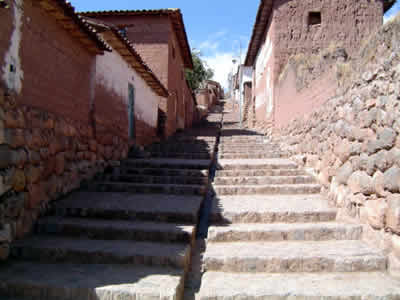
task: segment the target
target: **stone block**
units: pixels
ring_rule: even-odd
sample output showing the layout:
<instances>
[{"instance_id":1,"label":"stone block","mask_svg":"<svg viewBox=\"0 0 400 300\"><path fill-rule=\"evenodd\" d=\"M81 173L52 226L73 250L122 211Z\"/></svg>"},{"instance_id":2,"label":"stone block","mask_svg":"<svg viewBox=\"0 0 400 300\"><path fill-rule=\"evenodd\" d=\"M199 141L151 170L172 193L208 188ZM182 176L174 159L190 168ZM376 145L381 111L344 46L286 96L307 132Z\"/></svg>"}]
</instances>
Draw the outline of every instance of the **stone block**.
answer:
<instances>
[{"instance_id":1,"label":"stone block","mask_svg":"<svg viewBox=\"0 0 400 300\"><path fill-rule=\"evenodd\" d=\"M32 184L37 183L41 180L43 171L44 170L43 166L36 166L32 165L26 168L26 177L27 183Z\"/></svg>"},{"instance_id":2,"label":"stone block","mask_svg":"<svg viewBox=\"0 0 400 300\"><path fill-rule=\"evenodd\" d=\"M386 224L389 229L393 232L400 234L400 195L398 194L393 194L389 196L388 196L387 200L388 206L386 216Z\"/></svg>"},{"instance_id":3,"label":"stone block","mask_svg":"<svg viewBox=\"0 0 400 300\"><path fill-rule=\"evenodd\" d=\"M391 168L384 173L384 184L385 190L387 190L393 193L397 193L400 192L400 168L396 166L395 166Z\"/></svg>"},{"instance_id":4,"label":"stone block","mask_svg":"<svg viewBox=\"0 0 400 300\"><path fill-rule=\"evenodd\" d=\"M378 135L378 139L381 149L385 149L389 150L395 145L397 134L393 129L389 128L384 128Z\"/></svg>"},{"instance_id":5,"label":"stone block","mask_svg":"<svg viewBox=\"0 0 400 300\"><path fill-rule=\"evenodd\" d=\"M362 171L357 171L351 175L347 183L350 189L354 194L359 193L361 193L365 195L371 195L374 191L373 183L372 179L366 172Z\"/></svg>"},{"instance_id":6,"label":"stone block","mask_svg":"<svg viewBox=\"0 0 400 300\"><path fill-rule=\"evenodd\" d=\"M12 240L12 233L10 224L5 224L1 230L0 228L0 243L4 243L6 242L10 243Z\"/></svg>"},{"instance_id":7,"label":"stone block","mask_svg":"<svg viewBox=\"0 0 400 300\"><path fill-rule=\"evenodd\" d=\"M375 191L375 192L379 197L383 197L387 194L386 193L384 189L384 175L382 172L378 171L374 174L373 178L373 183Z\"/></svg>"},{"instance_id":8,"label":"stone block","mask_svg":"<svg viewBox=\"0 0 400 300\"><path fill-rule=\"evenodd\" d=\"M386 212L387 210L387 205L385 201L385 199L377 199L379 200L374 200L366 201L365 206L369 224L375 229L380 229L384 228Z\"/></svg>"},{"instance_id":9,"label":"stone block","mask_svg":"<svg viewBox=\"0 0 400 300\"><path fill-rule=\"evenodd\" d=\"M400 258L400 236L399 236L396 234L392 234L392 247L393 253L397 256L395 257Z\"/></svg>"},{"instance_id":10,"label":"stone block","mask_svg":"<svg viewBox=\"0 0 400 300\"><path fill-rule=\"evenodd\" d=\"M20 169L16 169L13 176L12 181L12 185L14 190L18 192L24 191L25 189L26 183L26 179L24 171Z\"/></svg>"},{"instance_id":11,"label":"stone block","mask_svg":"<svg viewBox=\"0 0 400 300\"><path fill-rule=\"evenodd\" d=\"M24 147L26 144L24 130L20 129L12 129L8 128L4 130L5 138L5 144L8 144L11 148L15 149L17 148Z\"/></svg>"},{"instance_id":12,"label":"stone block","mask_svg":"<svg viewBox=\"0 0 400 300\"><path fill-rule=\"evenodd\" d=\"M6 261L8 258L10 254L10 248L9 244L5 243L6 244L0 244L0 261Z\"/></svg>"},{"instance_id":13,"label":"stone block","mask_svg":"<svg viewBox=\"0 0 400 300\"><path fill-rule=\"evenodd\" d=\"M58 175L64 174L63 173L65 169L65 153L58 153L55 158L55 173Z\"/></svg>"},{"instance_id":14,"label":"stone block","mask_svg":"<svg viewBox=\"0 0 400 300\"><path fill-rule=\"evenodd\" d=\"M4 169L10 166L14 165L14 159L13 150L6 145L0 145L0 169Z\"/></svg>"},{"instance_id":15,"label":"stone block","mask_svg":"<svg viewBox=\"0 0 400 300\"><path fill-rule=\"evenodd\" d=\"M28 197L29 208L32 209L38 208L40 204L48 201L48 197L46 193L46 186L42 183L35 183L37 184L32 184L28 185Z\"/></svg>"},{"instance_id":16,"label":"stone block","mask_svg":"<svg viewBox=\"0 0 400 300\"><path fill-rule=\"evenodd\" d=\"M346 184L353 172L353 168L351 163L350 162L346 162L343 166L339 168L336 177L336 181L340 184Z\"/></svg>"}]
</instances>

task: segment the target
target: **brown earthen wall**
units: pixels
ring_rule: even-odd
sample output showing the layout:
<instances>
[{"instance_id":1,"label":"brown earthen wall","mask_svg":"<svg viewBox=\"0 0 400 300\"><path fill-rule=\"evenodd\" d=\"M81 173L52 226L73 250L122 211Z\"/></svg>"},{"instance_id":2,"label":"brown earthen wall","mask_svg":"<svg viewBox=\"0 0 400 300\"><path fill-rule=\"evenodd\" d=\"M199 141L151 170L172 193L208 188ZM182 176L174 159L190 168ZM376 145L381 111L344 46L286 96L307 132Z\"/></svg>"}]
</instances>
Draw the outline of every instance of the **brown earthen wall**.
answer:
<instances>
[{"instance_id":1,"label":"brown earthen wall","mask_svg":"<svg viewBox=\"0 0 400 300\"><path fill-rule=\"evenodd\" d=\"M316 53L325 48L332 46L343 46L351 57L357 53L361 43L381 26L383 21L383 0L360 0L356 1L352 0L337 0L333 1L309 0L276 0L274 3L273 19L276 24L274 43L276 47L276 74L281 71L290 56L299 53ZM320 12L322 19L321 25L308 25L308 17L310 12Z\"/></svg>"}]
</instances>

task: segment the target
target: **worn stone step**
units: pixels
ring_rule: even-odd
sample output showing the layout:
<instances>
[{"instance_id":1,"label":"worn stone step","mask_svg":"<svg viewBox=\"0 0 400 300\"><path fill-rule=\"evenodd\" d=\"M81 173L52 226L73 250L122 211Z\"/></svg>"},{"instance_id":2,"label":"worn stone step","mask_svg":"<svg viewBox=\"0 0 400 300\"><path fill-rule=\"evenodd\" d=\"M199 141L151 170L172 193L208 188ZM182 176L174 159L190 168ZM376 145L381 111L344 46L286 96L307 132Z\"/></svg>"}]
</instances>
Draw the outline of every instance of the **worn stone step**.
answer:
<instances>
[{"instance_id":1,"label":"worn stone step","mask_svg":"<svg viewBox=\"0 0 400 300\"><path fill-rule=\"evenodd\" d=\"M337 223L300 223L292 224L288 223L266 224L231 224L227 226L213 226L209 227L208 236L208 241L215 242L246 241L313 241L336 240L357 240L361 239L362 231L362 226L349 224Z\"/></svg>"},{"instance_id":2,"label":"worn stone step","mask_svg":"<svg viewBox=\"0 0 400 300\"><path fill-rule=\"evenodd\" d=\"M164 151L158 152L152 151L151 153L151 157L156 158L170 158L189 159L211 159L213 155L211 154L213 153L187 152L188 151L182 152L170 152Z\"/></svg>"},{"instance_id":3,"label":"worn stone step","mask_svg":"<svg viewBox=\"0 0 400 300\"><path fill-rule=\"evenodd\" d=\"M247 148L241 147L227 147L222 145L219 147L219 152L225 154L260 154L266 152L281 152L282 150L278 148L272 147L261 147L263 148L255 147L245 147Z\"/></svg>"},{"instance_id":4,"label":"worn stone step","mask_svg":"<svg viewBox=\"0 0 400 300\"><path fill-rule=\"evenodd\" d=\"M229 272L258 272L277 273L300 272L362 272L385 271L387 262L385 257L381 251L370 247L360 241L311 241L305 242L285 241L283 242L244 242L222 243L208 243L206 251L204 255L204 262L205 270Z\"/></svg>"},{"instance_id":5,"label":"worn stone step","mask_svg":"<svg viewBox=\"0 0 400 300\"><path fill-rule=\"evenodd\" d=\"M296 169L298 168L297 164L287 159L279 158L274 159L233 159L235 160L229 159L222 159L218 160L217 165L217 170L245 170L268 169Z\"/></svg>"},{"instance_id":6,"label":"worn stone step","mask_svg":"<svg viewBox=\"0 0 400 300\"><path fill-rule=\"evenodd\" d=\"M51 207L50 214L55 214L59 216L86 217L95 218L152 221L179 223L188 223L193 224L197 223L199 210L204 197L199 196L186 196L158 194L137 195L126 193L111 193L89 192L75 192L62 200L57 202Z\"/></svg>"},{"instance_id":7,"label":"worn stone step","mask_svg":"<svg viewBox=\"0 0 400 300\"><path fill-rule=\"evenodd\" d=\"M84 300L135 299L139 300L150 299L182 299L184 283L183 279L184 275L183 270L170 268L124 265L100 264L45 264L29 262L13 262L1 267L0 276L0 299L8 299L2 297L20 297L26 300Z\"/></svg>"},{"instance_id":8,"label":"worn stone step","mask_svg":"<svg viewBox=\"0 0 400 300\"><path fill-rule=\"evenodd\" d=\"M100 240L65 237L60 237L49 235L37 235L15 242L11 246L11 256L16 259L29 260L33 260L52 263L59 262L96 264L127 264L157 266L166 266L186 269L190 261L190 244L146 242L123 240Z\"/></svg>"},{"instance_id":9,"label":"worn stone step","mask_svg":"<svg viewBox=\"0 0 400 300\"><path fill-rule=\"evenodd\" d=\"M219 176L214 179L214 185L238 185L242 186L253 185L268 185L291 184L308 184L317 182L313 177L308 175L302 176L260 176L238 177L223 177Z\"/></svg>"},{"instance_id":10,"label":"worn stone step","mask_svg":"<svg viewBox=\"0 0 400 300\"><path fill-rule=\"evenodd\" d=\"M301 169L256 169L254 170L217 170L216 173L216 177L242 177L263 176L303 176L308 174L303 170Z\"/></svg>"},{"instance_id":11,"label":"worn stone step","mask_svg":"<svg viewBox=\"0 0 400 300\"><path fill-rule=\"evenodd\" d=\"M204 178L208 177L209 173L209 171L208 170L186 169L176 169L156 168L122 168L120 172L124 175L128 174L131 175L137 175L160 176L182 176L197 177Z\"/></svg>"},{"instance_id":12,"label":"worn stone step","mask_svg":"<svg viewBox=\"0 0 400 300\"><path fill-rule=\"evenodd\" d=\"M107 220L84 218L77 218L52 216L39 219L36 229L36 233L47 234L54 234L60 236L70 236L83 237L91 239L110 240L130 240L145 241L182 243L191 243L195 233L195 227L190 225L183 225L171 223L142 221L116 220Z\"/></svg>"},{"instance_id":13,"label":"worn stone step","mask_svg":"<svg viewBox=\"0 0 400 300\"><path fill-rule=\"evenodd\" d=\"M329 300L391 300L400 299L400 286L398 281L384 273L380 272L358 273L321 273L317 274L313 273L268 274L265 273L257 274L210 272L206 272L202 278L201 288L197 300L224 300L231 299L264 300L270 299L279 300L307 299L312 300L322 299Z\"/></svg>"},{"instance_id":14,"label":"worn stone step","mask_svg":"<svg viewBox=\"0 0 400 300\"><path fill-rule=\"evenodd\" d=\"M97 192L116 192L139 193L144 193L151 194L158 193L165 194L188 195L204 195L207 190L207 186L203 185L172 184L154 184L119 182L100 182L94 182L89 184L87 188L88 191Z\"/></svg>"},{"instance_id":15,"label":"worn stone step","mask_svg":"<svg viewBox=\"0 0 400 300\"><path fill-rule=\"evenodd\" d=\"M250 154L244 153L240 154L240 153L231 154L223 153L219 152L218 158L221 159L263 159L276 158L280 158L287 157L287 154L283 152L276 152L266 151L268 152Z\"/></svg>"},{"instance_id":16,"label":"worn stone step","mask_svg":"<svg viewBox=\"0 0 400 300\"><path fill-rule=\"evenodd\" d=\"M208 178L203 176L204 177L194 176L171 176L173 175L168 176L140 175L123 174L121 175L115 175L105 176L101 180L107 181L111 181L135 183L158 184L178 184L199 185L204 185L208 183Z\"/></svg>"},{"instance_id":17,"label":"worn stone step","mask_svg":"<svg viewBox=\"0 0 400 300\"><path fill-rule=\"evenodd\" d=\"M214 198L212 202L212 208L210 218L211 223L216 224L245 223L297 223L328 222L336 219L336 210L328 206L328 201L320 195L252 195L250 196L219 196Z\"/></svg>"},{"instance_id":18,"label":"worn stone step","mask_svg":"<svg viewBox=\"0 0 400 300\"><path fill-rule=\"evenodd\" d=\"M214 193L217 195L249 195L266 194L281 195L304 194L315 194L320 193L322 187L318 184L289 184L251 185L242 186L238 185L220 185L214 184L213 187Z\"/></svg>"},{"instance_id":19,"label":"worn stone step","mask_svg":"<svg viewBox=\"0 0 400 300\"><path fill-rule=\"evenodd\" d=\"M198 169L202 170L209 169L211 162L212 161L208 159L204 160L180 159L161 159L163 158L155 159L127 159L122 162L123 166L124 167L147 168L156 168L179 169Z\"/></svg>"}]
</instances>

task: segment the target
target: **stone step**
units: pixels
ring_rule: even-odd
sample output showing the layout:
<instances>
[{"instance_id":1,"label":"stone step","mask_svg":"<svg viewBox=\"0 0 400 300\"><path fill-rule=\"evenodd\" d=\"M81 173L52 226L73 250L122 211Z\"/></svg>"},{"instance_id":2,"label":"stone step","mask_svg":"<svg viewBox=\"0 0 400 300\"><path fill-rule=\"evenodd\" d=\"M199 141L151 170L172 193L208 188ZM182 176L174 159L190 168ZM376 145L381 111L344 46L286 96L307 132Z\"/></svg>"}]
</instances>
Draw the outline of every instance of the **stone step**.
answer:
<instances>
[{"instance_id":1,"label":"stone step","mask_svg":"<svg viewBox=\"0 0 400 300\"><path fill-rule=\"evenodd\" d=\"M247 170L270 169L296 169L298 168L297 164L287 159L278 158L276 159L234 159L236 160L228 159L222 159L218 160L218 170Z\"/></svg>"},{"instance_id":2,"label":"stone step","mask_svg":"<svg viewBox=\"0 0 400 300\"><path fill-rule=\"evenodd\" d=\"M307 194L315 194L320 193L322 187L318 184L289 184L251 185L242 186L234 185L221 185L213 184L213 190L216 195L258 195L262 194L279 195Z\"/></svg>"},{"instance_id":3,"label":"stone step","mask_svg":"<svg viewBox=\"0 0 400 300\"><path fill-rule=\"evenodd\" d=\"M166 266L186 269L190 262L190 244L175 244L121 240L99 240L65 237L58 237L50 235L37 235L15 242L11 246L11 256L16 259L54 263L57 262L62 262L90 264L125 264L159 266Z\"/></svg>"},{"instance_id":4,"label":"stone step","mask_svg":"<svg viewBox=\"0 0 400 300\"><path fill-rule=\"evenodd\" d=\"M313 177L308 175L302 176L263 176L241 177L223 177L219 176L214 179L214 185L238 185L242 186L253 185L268 185L291 184L308 184L317 182Z\"/></svg>"},{"instance_id":5,"label":"stone step","mask_svg":"<svg viewBox=\"0 0 400 300\"><path fill-rule=\"evenodd\" d=\"M185 196L157 194L137 195L126 193L106 193L84 192L75 192L60 201L58 201L51 207L50 214L54 214L60 216L83 217L110 219L140 220L145 221L164 222L197 224L198 214L203 198L200 196Z\"/></svg>"},{"instance_id":6,"label":"stone step","mask_svg":"<svg viewBox=\"0 0 400 300\"><path fill-rule=\"evenodd\" d=\"M188 159L210 159L213 155L210 153L188 152L187 151L183 152L157 152L153 151L152 153L151 151L151 157L156 158L169 158Z\"/></svg>"},{"instance_id":7,"label":"stone step","mask_svg":"<svg viewBox=\"0 0 400 300\"><path fill-rule=\"evenodd\" d=\"M268 224L231 224L227 226L213 226L209 227L208 236L208 241L215 242L246 241L314 241L337 240L357 240L361 239L362 231L362 227L363 226L331 222L333 223L302 223L290 224L286 223Z\"/></svg>"},{"instance_id":8,"label":"stone step","mask_svg":"<svg viewBox=\"0 0 400 300\"><path fill-rule=\"evenodd\" d=\"M206 272L203 276L199 294L196 299L201 300L220 300L233 299L262 300L272 299L276 300L301 299L319 299L332 300L336 299L345 300L360 300L364 299L373 300L389 300L400 299L400 286L398 281L384 273L380 272L358 273L324 273L316 274L312 273L268 274L257 274Z\"/></svg>"},{"instance_id":9,"label":"stone step","mask_svg":"<svg viewBox=\"0 0 400 300\"><path fill-rule=\"evenodd\" d=\"M204 160L180 159L161 159L163 158L157 159L127 159L122 162L123 167L133 168L131 167L138 168L157 168L178 169L195 169L202 170L209 169L211 162L212 161L208 159Z\"/></svg>"},{"instance_id":10,"label":"stone step","mask_svg":"<svg viewBox=\"0 0 400 300\"><path fill-rule=\"evenodd\" d=\"M118 176L111 175L109 176L105 175L101 180L108 181L114 181L134 183L159 184L178 184L201 185L206 185L208 182L208 177L190 176L169 176L139 175L123 174Z\"/></svg>"},{"instance_id":11,"label":"stone step","mask_svg":"<svg viewBox=\"0 0 400 300\"><path fill-rule=\"evenodd\" d=\"M286 153L282 152L276 152L266 151L268 152L249 154L245 153L239 154L241 153L228 154L223 152L219 152L218 158L221 159L262 159L277 158L281 158L289 156Z\"/></svg>"},{"instance_id":12,"label":"stone step","mask_svg":"<svg viewBox=\"0 0 400 300\"><path fill-rule=\"evenodd\" d=\"M268 151L274 151L278 152L282 150L281 149L276 147L271 147L267 146L259 147L246 146L236 147L227 147L222 144L222 145L219 146L219 152L226 154L259 154Z\"/></svg>"},{"instance_id":13,"label":"stone step","mask_svg":"<svg viewBox=\"0 0 400 300\"><path fill-rule=\"evenodd\" d=\"M272 242L243 242L221 243L208 243L206 251L204 255L204 264L205 270L213 271L234 272L247 272L252 273L256 272L279 273L302 272L362 272L385 271L387 267L387 260L381 251L370 247L360 241L349 241L316 241L300 242L296 241Z\"/></svg>"},{"instance_id":14,"label":"stone step","mask_svg":"<svg viewBox=\"0 0 400 300\"><path fill-rule=\"evenodd\" d=\"M194 226L169 223L137 221L121 220L103 220L99 219L62 217L52 216L39 219L38 223L36 227L36 232L42 234L54 234L60 236L82 237L90 239L111 240L127 240L146 241L178 243L191 243L195 233L195 228Z\"/></svg>"},{"instance_id":15,"label":"stone step","mask_svg":"<svg viewBox=\"0 0 400 300\"><path fill-rule=\"evenodd\" d=\"M147 150L150 152L154 151L159 152L184 152L182 151L190 152L209 153L213 151L214 147L214 143L211 145L199 145L191 144L187 143L189 144L174 144L168 145L170 144L162 145L153 145L148 147Z\"/></svg>"},{"instance_id":16,"label":"stone step","mask_svg":"<svg viewBox=\"0 0 400 300\"><path fill-rule=\"evenodd\" d=\"M120 172L124 175L128 174L131 175L137 175L160 176L184 176L204 178L208 177L209 172L208 170L186 169L176 169L156 168L122 168Z\"/></svg>"},{"instance_id":17,"label":"stone step","mask_svg":"<svg viewBox=\"0 0 400 300\"><path fill-rule=\"evenodd\" d=\"M257 169L255 170L220 170L216 171L216 177L242 177L263 176L303 176L308 174L303 170L301 169Z\"/></svg>"},{"instance_id":18,"label":"stone step","mask_svg":"<svg viewBox=\"0 0 400 300\"><path fill-rule=\"evenodd\" d=\"M128 299L182 299L184 284L183 280L184 274L183 270L170 268L124 265L100 264L47 264L27 262L13 262L1 267L0 276L0 299L8 299L2 296L20 297L26 300L91 300Z\"/></svg>"},{"instance_id":19,"label":"stone step","mask_svg":"<svg viewBox=\"0 0 400 300\"><path fill-rule=\"evenodd\" d=\"M215 197L212 202L212 208L210 218L212 224L249 223L300 223L323 222L335 221L336 217L336 210L328 206L328 201L320 195L254 195L250 196L223 196Z\"/></svg>"},{"instance_id":20,"label":"stone step","mask_svg":"<svg viewBox=\"0 0 400 300\"><path fill-rule=\"evenodd\" d=\"M88 184L87 190L93 192L116 192L137 193L152 194L157 193L164 194L187 195L204 195L207 191L207 186L203 185L169 184L147 184L120 182L103 182L99 181Z\"/></svg>"}]
</instances>

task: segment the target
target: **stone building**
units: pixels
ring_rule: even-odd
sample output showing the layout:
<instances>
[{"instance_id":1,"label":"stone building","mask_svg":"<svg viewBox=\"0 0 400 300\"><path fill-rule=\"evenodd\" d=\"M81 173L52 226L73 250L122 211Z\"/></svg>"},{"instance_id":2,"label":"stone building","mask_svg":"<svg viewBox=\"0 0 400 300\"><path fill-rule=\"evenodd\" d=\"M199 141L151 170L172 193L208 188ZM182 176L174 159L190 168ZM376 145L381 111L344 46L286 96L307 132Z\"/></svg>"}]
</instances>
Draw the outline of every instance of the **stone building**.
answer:
<instances>
[{"instance_id":1,"label":"stone building","mask_svg":"<svg viewBox=\"0 0 400 300\"><path fill-rule=\"evenodd\" d=\"M158 104L168 97L168 91L141 58L130 43L114 28L105 28L101 34L96 33L93 27L76 14L73 7L64 0L11 0L0 8L0 55L1 59L0 84L0 198L0 228L9 228L11 233L9 240L29 232L33 223L50 201L63 195L78 187L83 180L88 179L115 161L125 158L132 143L145 144L155 140L157 121ZM0 240L0 250L8 248Z\"/></svg>"},{"instance_id":2,"label":"stone building","mask_svg":"<svg viewBox=\"0 0 400 300\"><path fill-rule=\"evenodd\" d=\"M165 124L160 124L161 127L165 125L164 136L170 136L178 129L184 128L192 116L188 116L186 112L191 111L190 106L194 106L194 99L187 84L185 77L185 68L192 69L193 63L182 15L179 9L164 9L160 10L137 10L105 11L85 12L80 14L83 16L111 23L119 27L120 29L132 43L135 48L168 89L170 93L168 100L161 104L160 108L165 118ZM164 122L160 118L160 123Z\"/></svg>"},{"instance_id":3,"label":"stone building","mask_svg":"<svg viewBox=\"0 0 400 300\"><path fill-rule=\"evenodd\" d=\"M251 101L255 108L256 120L260 122L272 122L295 109L304 106L294 99L286 99L287 105L278 112L276 109L279 104L279 96L276 88L279 77L290 57L297 54L310 55L317 55L325 48L342 48L351 57L355 55L363 41L373 33L382 25L384 13L394 4L394 0L362 0L358 1L348 0L325 1L319 0L261 0L244 66L253 67L253 84ZM311 108L307 106L306 111Z\"/></svg>"}]
</instances>

